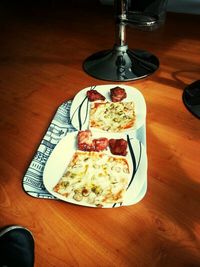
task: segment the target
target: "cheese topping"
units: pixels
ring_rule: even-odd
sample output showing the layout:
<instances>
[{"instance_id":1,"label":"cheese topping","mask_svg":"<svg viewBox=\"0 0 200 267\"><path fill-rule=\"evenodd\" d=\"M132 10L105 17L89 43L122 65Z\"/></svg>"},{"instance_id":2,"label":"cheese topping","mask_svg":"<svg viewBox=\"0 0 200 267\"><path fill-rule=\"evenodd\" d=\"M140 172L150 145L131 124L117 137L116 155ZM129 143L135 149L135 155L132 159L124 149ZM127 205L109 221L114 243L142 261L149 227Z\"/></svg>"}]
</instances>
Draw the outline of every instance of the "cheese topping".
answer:
<instances>
[{"instance_id":1,"label":"cheese topping","mask_svg":"<svg viewBox=\"0 0 200 267\"><path fill-rule=\"evenodd\" d=\"M68 198L72 198L76 201L80 202L82 201L90 204L97 205L102 205L106 203L112 203L121 202L127 186L129 175L129 168L127 160L123 157L115 157L104 153L92 152L86 152L76 151L64 174L58 183L53 190L58 193Z\"/></svg>"},{"instance_id":2,"label":"cheese topping","mask_svg":"<svg viewBox=\"0 0 200 267\"><path fill-rule=\"evenodd\" d=\"M132 102L108 102L100 103L94 102L96 103L91 103L90 117L89 126L91 127L100 129L105 131L114 132L119 132L129 128L133 127L135 122L135 116L134 103Z\"/></svg>"}]
</instances>

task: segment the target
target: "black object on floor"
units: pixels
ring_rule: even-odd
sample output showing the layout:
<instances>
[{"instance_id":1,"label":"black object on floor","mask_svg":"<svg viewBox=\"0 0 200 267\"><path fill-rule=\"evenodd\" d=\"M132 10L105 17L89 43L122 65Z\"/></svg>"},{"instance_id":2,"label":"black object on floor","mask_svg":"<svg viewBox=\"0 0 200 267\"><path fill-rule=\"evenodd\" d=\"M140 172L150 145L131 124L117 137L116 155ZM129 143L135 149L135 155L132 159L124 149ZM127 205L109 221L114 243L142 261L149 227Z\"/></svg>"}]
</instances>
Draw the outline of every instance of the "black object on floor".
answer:
<instances>
[{"instance_id":1,"label":"black object on floor","mask_svg":"<svg viewBox=\"0 0 200 267\"><path fill-rule=\"evenodd\" d=\"M183 96L183 101L188 110L194 115L199 118L200 118L200 80L198 80L189 85L184 89Z\"/></svg>"},{"instance_id":2,"label":"black object on floor","mask_svg":"<svg viewBox=\"0 0 200 267\"><path fill-rule=\"evenodd\" d=\"M0 230L0 266L17 267L33 267L34 265L34 240L32 235L30 231L27 229L23 227L19 226L10 226Z\"/></svg>"}]
</instances>

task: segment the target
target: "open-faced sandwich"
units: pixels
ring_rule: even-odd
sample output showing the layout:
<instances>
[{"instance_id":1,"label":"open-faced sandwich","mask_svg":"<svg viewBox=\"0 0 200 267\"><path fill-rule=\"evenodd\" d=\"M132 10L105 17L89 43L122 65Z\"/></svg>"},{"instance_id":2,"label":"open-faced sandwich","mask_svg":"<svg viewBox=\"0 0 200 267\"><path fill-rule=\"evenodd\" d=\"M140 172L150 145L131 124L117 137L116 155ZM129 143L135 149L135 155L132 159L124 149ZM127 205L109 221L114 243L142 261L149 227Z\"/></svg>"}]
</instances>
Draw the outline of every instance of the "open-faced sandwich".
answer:
<instances>
[{"instance_id":1,"label":"open-faced sandwich","mask_svg":"<svg viewBox=\"0 0 200 267\"><path fill-rule=\"evenodd\" d=\"M123 139L108 139L104 137L94 139L90 130L86 130L84 131L80 131L77 135L77 146L78 150L76 150L63 175L53 189L57 193L67 198L71 198L80 203L86 203L97 206L102 206L109 203L117 203L122 202L130 176L129 164L125 156L127 153L127 142ZM111 153L106 153L109 149Z\"/></svg>"},{"instance_id":2,"label":"open-faced sandwich","mask_svg":"<svg viewBox=\"0 0 200 267\"><path fill-rule=\"evenodd\" d=\"M136 119L135 112L135 107L133 102L123 102L121 101L127 97L126 93L124 89L119 87L114 88L110 89L110 96L111 102L105 101L105 97L95 90L89 90L87 93L88 98L91 103L89 122L89 127L94 129L101 130L111 132L121 132L133 127Z\"/></svg>"},{"instance_id":3,"label":"open-faced sandwich","mask_svg":"<svg viewBox=\"0 0 200 267\"><path fill-rule=\"evenodd\" d=\"M88 152L80 151L76 151L64 174L56 185L53 190L58 193L68 198L72 198L76 201L95 205L97 206L109 203L117 203L122 201L126 188L128 182L129 172L129 166L127 160L123 157L119 157L113 156L100 152L93 152L95 151Z\"/></svg>"}]
</instances>

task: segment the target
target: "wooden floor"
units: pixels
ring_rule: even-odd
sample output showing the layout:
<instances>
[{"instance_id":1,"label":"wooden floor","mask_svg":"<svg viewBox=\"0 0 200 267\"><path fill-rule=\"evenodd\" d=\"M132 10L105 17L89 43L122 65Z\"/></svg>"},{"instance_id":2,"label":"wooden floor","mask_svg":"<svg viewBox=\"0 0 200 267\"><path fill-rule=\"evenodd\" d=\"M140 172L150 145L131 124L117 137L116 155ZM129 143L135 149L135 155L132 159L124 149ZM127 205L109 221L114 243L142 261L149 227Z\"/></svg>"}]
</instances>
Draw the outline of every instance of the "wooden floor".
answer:
<instances>
[{"instance_id":1,"label":"wooden floor","mask_svg":"<svg viewBox=\"0 0 200 267\"><path fill-rule=\"evenodd\" d=\"M91 0L79 6L75 0L73 5L64 5L62 1L48 1L24 7L23 3L13 6L5 1L0 11L0 131L0 227L16 223L31 229L35 239L35 267L62 267L66 266L81 267L195 267L200 267L200 121L185 108L182 101L183 90L186 85L200 78L200 38L198 26L200 22L200 16L176 14L168 14L164 27L152 32L143 32L133 28L128 28L127 39L130 48L146 49L157 55L160 60L160 68L156 73L146 79L125 83L139 89L145 97L147 106L148 191L143 200L135 205L113 209L95 209L77 206L59 201L33 198L24 192L22 186L23 177L57 108L65 101L73 98L79 90L91 85L109 84L109 82L97 80L87 75L81 67L84 59L95 52L113 47L114 41L114 23L112 7L103 7Z\"/></svg>"}]
</instances>

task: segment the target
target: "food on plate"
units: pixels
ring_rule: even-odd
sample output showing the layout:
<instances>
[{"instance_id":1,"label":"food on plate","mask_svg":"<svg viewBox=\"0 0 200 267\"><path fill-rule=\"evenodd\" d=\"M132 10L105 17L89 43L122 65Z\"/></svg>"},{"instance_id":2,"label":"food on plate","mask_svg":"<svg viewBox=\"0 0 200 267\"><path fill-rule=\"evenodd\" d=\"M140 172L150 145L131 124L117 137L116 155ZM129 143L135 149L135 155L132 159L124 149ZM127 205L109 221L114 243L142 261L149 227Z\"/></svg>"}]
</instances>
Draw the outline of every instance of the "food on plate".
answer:
<instances>
[{"instance_id":1,"label":"food on plate","mask_svg":"<svg viewBox=\"0 0 200 267\"><path fill-rule=\"evenodd\" d=\"M92 138L92 134L90 130L87 130L83 131L79 131L77 137L77 145L79 150L86 151L94 151L95 149L95 148Z\"/></svg>"},{"instance_id":2,"label":"food on plate","mask_svg":"<svg viewBox=\"0 0 200 267\"><path fill-rule=\"evenodd\" d=\"M115 155L119 155L126 156L127 152L127 141L121 138L122 139L110 139L109 142L109 146L111 153Z\"/></svg>"},{"instance_id":3,"label":"food on plate","mask_svg":"<svg viewBox=\"0 0 200 267\"><path fill-rule=\"evenodd\" d=\"M92 89L88 91L87 92L87 96L89 100L89 101L93 102L94 101L101 100L105 100L105 97L96 90Z\"/></svg>"},{"instance_id":4,"label":"food on plate","mask_svg":"<svg viewBox=\"0 0 200 267\"><path fill-rule=\"evenodd\" d=\"M102 151L107 149L109 141L107 138L103 137L95 139L92 138L92 134L90 130L85 130L83 131L79 131L77 137L77 145L79 150L86 151Z\"/></svg>"},{"instance_id":5,"label":"food on plate","mask_svg":"<svg viewBox=\"0 0 200 267\"><path fill-rule=\"evenodd\" d=\"M120 139L113 139L113 138L109 140L108 138L104 137L93 139L92 132L89 130L81 130L83 131L79 131L77 135L77 146L79 150L84 151L95 151L97 152L105 150L109 147L112 154L117 155L126 156L127 152L127 141L122 138Z\"/></svg>"},{"instance_id":6,"label":"food on plate","mask_svg":"<svg viewBox=\"0 0 200 267\"><path fill-rule=\"evenodd\" d=\"M119 102L126 98L127 96L125 89L124 89L120 87L117 87L110 89L110 95L112 102Z\"/></svg>"},{"instance_id":7,"label":"food on plate","mask_svg":"<svg viewBox=\"0 0 200 267\"><path fill-rule=\"evenodd\" d=\"M121 132L125 130L133 127L135 122L136 117L135 116L135 107L133 102L95 102L91 104L89 123L89 127L94 128L105 131L112 132Z\"/></svg>"},{"instance_id":8,"label":"food on plate","mask_svg":"<svg viewBox=\"0 0 200 267\"><path fill-rule=\"evenodd\" d=\"M56 192L67 198L72 198L76 201L80 203L86 203L98 206L98 205L102 206L107 203L117 203L122 202L124 194L126 190L127 185L130 174L129 167L128 163L125 157L116 156L112 156L101 152L90 152L76 151L65 172L53 189Z\"/></svg>"},{"instance_id":9,"label":"food on plate","mask_svg":"<svg viewBox=\"0 0 200 267\"><path fill-rule=\"evenodd\" d=\"M93 139L93 142L95 147L95 151L102 151L107 149L109 144L109 142L108 138L104 137L100 137L102 138Z\"/></svg>"}]
</instances>

